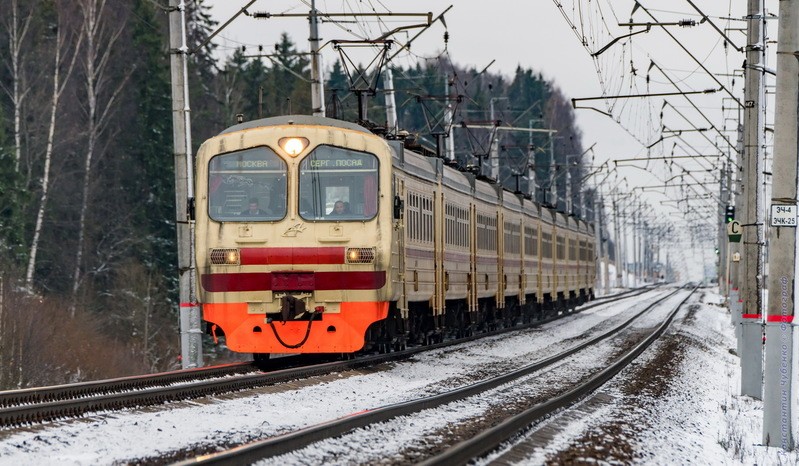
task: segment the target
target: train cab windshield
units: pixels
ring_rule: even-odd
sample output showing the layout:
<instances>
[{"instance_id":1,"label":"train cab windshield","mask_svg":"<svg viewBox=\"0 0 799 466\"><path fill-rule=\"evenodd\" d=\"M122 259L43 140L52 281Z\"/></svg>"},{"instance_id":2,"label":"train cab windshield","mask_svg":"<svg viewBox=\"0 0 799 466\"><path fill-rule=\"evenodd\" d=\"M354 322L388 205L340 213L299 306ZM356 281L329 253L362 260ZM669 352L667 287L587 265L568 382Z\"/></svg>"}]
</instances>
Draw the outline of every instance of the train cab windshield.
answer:
<instances>
[{"instance_id":1,"label":"train cab windshield","mask_svg":"<svg viewBox=\"0 0 799 466\"><path fill-rule=\"evenodd\" d=\"M331 146L322 145L317 147L301 161L299 175L299 213L303 219L317 221L366 220L376 217L378 202L378 160L375 155Z\"/></svg>"},{"instance_id":2,"label":"train cab windshield","mask_svg":"<svg viewBox=\"0 0 799 466\"><path fill-rule=\"evenodd\" d=\"M215 156L210 160L208 185L209 195L209 217L217 221L234 221L251 222L280 220L286 216L287 206L287 164L268 147L254 148Z\"/></svg>"}]
</instances>

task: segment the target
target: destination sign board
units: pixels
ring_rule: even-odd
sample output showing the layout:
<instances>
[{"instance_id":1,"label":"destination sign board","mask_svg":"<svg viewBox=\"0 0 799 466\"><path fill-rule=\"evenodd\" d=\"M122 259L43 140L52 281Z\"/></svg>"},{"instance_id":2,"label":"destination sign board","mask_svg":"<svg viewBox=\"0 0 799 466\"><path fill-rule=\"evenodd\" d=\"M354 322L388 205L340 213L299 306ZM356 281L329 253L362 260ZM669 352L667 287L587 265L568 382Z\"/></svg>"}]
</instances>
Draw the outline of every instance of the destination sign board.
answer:
<instances>
[{"instance_id":1,"label":"destination sign board","mask_svg":"<svg viewBox=\"0 0 799 466\"><path fill-rule=\"evenodd\" d=\"M771 220L770 225L773 227L797 227L797 205L781 205L771 204Z\"/></svg>"}]
</instances>

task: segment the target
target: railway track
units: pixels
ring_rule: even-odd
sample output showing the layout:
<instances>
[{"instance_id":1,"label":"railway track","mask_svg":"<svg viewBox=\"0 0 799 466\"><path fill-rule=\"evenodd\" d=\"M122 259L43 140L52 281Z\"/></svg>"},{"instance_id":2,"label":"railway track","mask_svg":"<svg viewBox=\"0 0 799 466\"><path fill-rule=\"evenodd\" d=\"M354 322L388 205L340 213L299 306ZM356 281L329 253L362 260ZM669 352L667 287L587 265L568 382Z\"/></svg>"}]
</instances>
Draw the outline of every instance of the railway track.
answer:
<instances>
[{"instance_id":1,"label":"railway track","mask_svg":"<svg viewBox=\"0 0 799 466\"><path fill-rule=\"evenodd\" d=\"M534 423L570 407L596 390L628 366L661 336L670 325L677 313L692 295L696 287L668 314L668 317L651 334L608 367L599 372L573 389L566 392L543 403L538 404L498 424L467 440L461 442L440 454L421 463L425 466L432 466L458 464L463 464L474 458L481 457L499 448L505 443L527 429Z\"/></svg>"},{"instance_id":2,"label":"railway track","mask_svg":"<svg viewBox=\"0 0 799 466\"><path fill-rule=\"evenodd\" d=\"M676 291L647 307L616 327L558 354L525 366L517 370L473 384L427 397L367 410L334 420L307 427L296 431L240 446L223 452L194 458L177 464L246 464L296 451L313 444L340 436L361 428L367 427L399 417L409 415L475 396L558 363L580 351L618 334L651 309L681 290ZM595 389L611 377L643 351L666 327L665 322L650 337L627 353L615 364L568 393L542 404L521 420L510 423L517 430L509 434L505 431L481 435L479 440L469 445L453 447L456 456L442 456L440 460L435 458L430 461L441 461L431 464L448 464L466 461L484 452L474 453L475 445L492 445L492 450L495 440L499 444L520 429L516 424L527 420L531 415L535 420L560 409ZM680 306L678 305L667 320L669 322Z\"/></svg>"},{"instance_id":3,"label":"railway track","mask_svg":"<svg viewBox=\"0 0 799 466\"><path fill-rule=\"evenodd\" d=\"M233 392L326 374L331 372L351 370L408 358L420 352L449 346L542 324L560 317L555 315L549 319L479 334L462 339L446 341L432 345L409 348L403 351L386 354L366 355L352 360L328 362L289 368L279 368L284 363L302 364L310 358L284 358L273 360L275 370L263 373L250 363L234 364L140 376L135 376L106 380L0 392L0 428L81 416L91 412L117 410L165 403ZM640 295L651 289L647 287L631 290L601 298L579 308L576 312L580 312L615 301Z\"/></svg>"}]
</instances>

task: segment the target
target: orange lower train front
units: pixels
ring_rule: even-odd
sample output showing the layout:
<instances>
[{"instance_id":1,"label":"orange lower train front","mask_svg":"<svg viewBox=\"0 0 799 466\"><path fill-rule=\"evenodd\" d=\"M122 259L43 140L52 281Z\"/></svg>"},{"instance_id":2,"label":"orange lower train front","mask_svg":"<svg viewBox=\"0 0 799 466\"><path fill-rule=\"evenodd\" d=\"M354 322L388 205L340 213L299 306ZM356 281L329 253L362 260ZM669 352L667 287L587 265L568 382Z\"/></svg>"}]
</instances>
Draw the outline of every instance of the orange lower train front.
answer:
<instances>
[{"instance_id":1,"label":"orange lower train front","mask_svg":"<svg viewBox=\"0 0 799 466\"><path fill-rule=\"evenodd\" d=\"M248 353L323 353L354 352L360 350L364 345L364 337L366 330L372 323L386 318L388 313L388 302L341 302L339 313L323 313L312 321L300 320L281 322L279 315L274 318L271 324L267 323L265 314L249 314L247 303L203 304L203 318L221 328L226 336L226 344L232 351ZM297 349L292 347L304 341ZM278 335L283 343L278 340Z\"/></svg>"},{"instance_id":2,"label":"orange lower train front","mask_svg":"<svg viewBox=\"0 0 799 466\"><path fill-rule=\"evenodd\" d=\"M207 301L202 304L204 320L212 324L212 332L225 334L227 346L233 351L249 353L325 353L354 352L363 348L366 330L373 323L386 318L388 313L388 301L378 301L379 291L386 286L386 271L375 269L373 264L374 254L372 249L352 256L367 263L350 263L345 256L346 247L256 247L236 249L237 263L235 267L205 268L200 276L201 286Z\"/></svg>"}]
</instances>

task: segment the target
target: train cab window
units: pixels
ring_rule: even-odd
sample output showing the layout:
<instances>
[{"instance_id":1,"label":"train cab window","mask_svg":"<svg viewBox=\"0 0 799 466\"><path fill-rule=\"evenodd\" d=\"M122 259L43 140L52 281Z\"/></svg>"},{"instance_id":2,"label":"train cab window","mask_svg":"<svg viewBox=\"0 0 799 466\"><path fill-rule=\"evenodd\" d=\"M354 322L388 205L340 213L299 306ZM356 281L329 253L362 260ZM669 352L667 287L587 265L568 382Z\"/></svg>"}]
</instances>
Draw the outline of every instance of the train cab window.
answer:
<instances>
[{"instance_id":1,"label":"train cab window","mask_svg":"<svg viewBox=\"0 0 799 466\"><path fill-rule=\"evenodd\" d=\"M350 220L369 220L377 214L378 198L378 161L376 155L330 146L317 146L300 164L299 181L299 213L302 218L308 220L327 220L331 221Z\"/></svg>"},{"instance_id":2,"label":"train cab window","mask_svg":"<svg viewBox=\"0 0 799 466\"><path fill-rule=\"evenodd\" d=\"M287 209L286 197L287 193L287 164L268 147L257 147L250 149L219 155L212 158L209 163L208 193L210 218L217 221L247 222L276 221L285 217Z\"/></svg>"}]
</instances>

